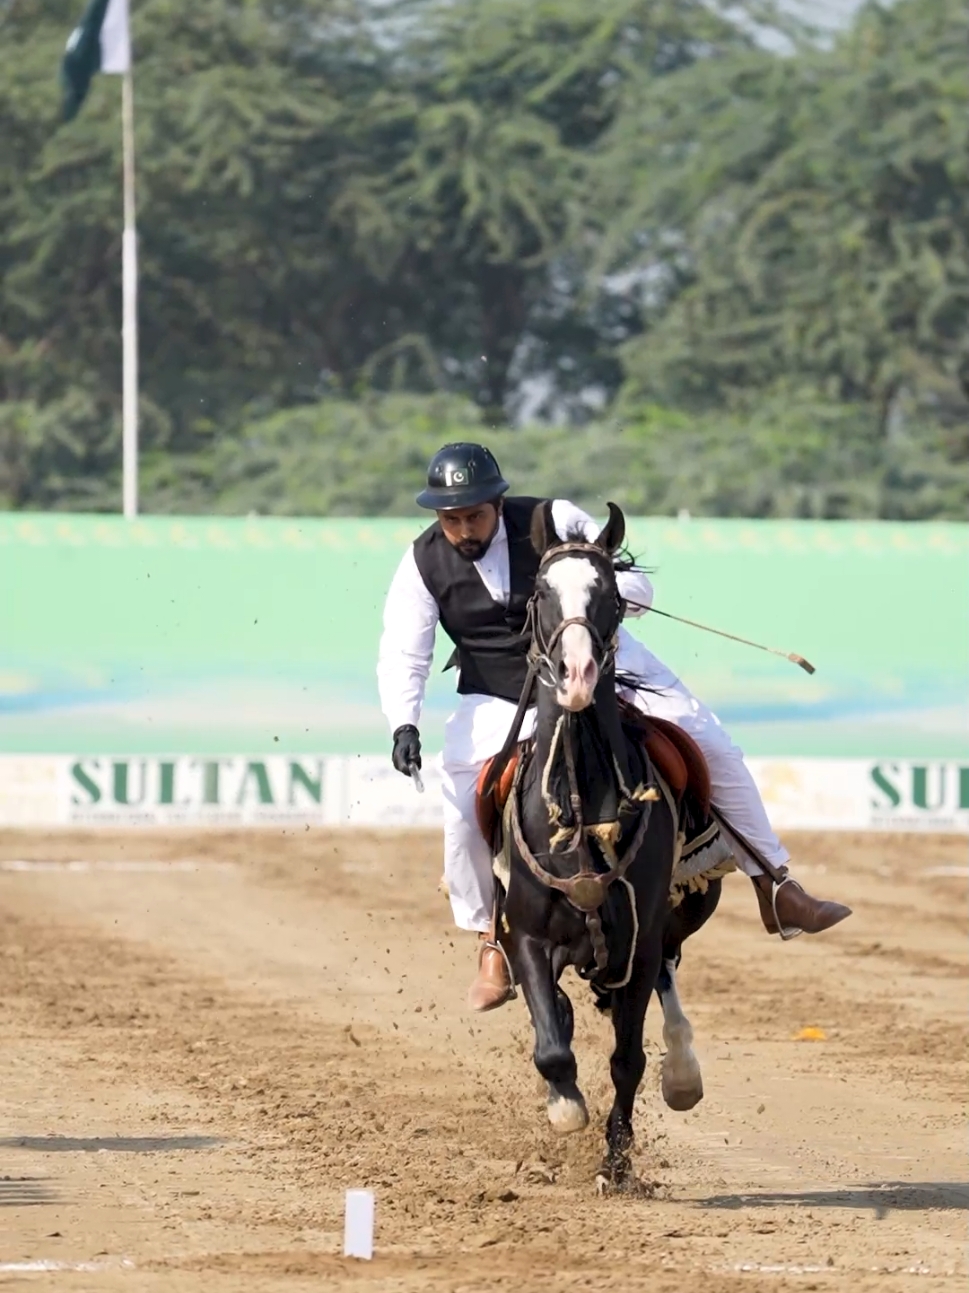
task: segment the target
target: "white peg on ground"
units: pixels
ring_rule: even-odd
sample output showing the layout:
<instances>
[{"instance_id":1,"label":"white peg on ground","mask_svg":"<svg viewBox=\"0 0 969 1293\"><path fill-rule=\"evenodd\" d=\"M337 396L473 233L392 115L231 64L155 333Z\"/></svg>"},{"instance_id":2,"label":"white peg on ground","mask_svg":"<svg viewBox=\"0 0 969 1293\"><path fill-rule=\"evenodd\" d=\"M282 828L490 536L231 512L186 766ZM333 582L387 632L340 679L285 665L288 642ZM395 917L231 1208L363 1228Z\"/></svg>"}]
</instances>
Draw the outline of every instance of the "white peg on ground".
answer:
<instances>
[{"instance_id":1,"label":"white peg on ground","mask_svg":"<svg viewBox=\"0 0 969 1293\"><path fill-rule=\"evenodd\" d=\"M375 1203L373 1191L361 1189L346 1190L345 1208L344 1256L368 1260L372 1260L373 1250Z\"/></svg>"}]
</instances>

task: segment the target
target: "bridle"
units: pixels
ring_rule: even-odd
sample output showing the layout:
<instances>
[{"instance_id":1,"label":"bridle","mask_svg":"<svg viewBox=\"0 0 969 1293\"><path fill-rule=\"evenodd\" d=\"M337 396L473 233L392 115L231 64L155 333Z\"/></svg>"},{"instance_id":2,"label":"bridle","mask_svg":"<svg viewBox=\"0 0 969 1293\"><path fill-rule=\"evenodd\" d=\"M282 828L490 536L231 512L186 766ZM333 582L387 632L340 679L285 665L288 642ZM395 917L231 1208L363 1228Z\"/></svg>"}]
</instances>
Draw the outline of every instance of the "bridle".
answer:
<instances>
[{"instance_id":1,"label":"bridle","mask_svg":"<svg viewBox=\"0 0 969 1293\"><path fill-rule=\"evenodd\" d=\"M622 616L622 599L616 589L616 614L615 627L605 639L595 624L587 616L573 617L562 620L547 639L543 640L539 616L539 607L544 591L537 585L527 607L524 633L530 634L531 640L527 658L531 669L543 685L554 688L558 685L554 663L551 658L551 653L569 627L576 626L584 628L589 632L596 655L596 663L601 673L607 671L614 662L618 645L618 631ZM538 575L559 559L578 554L585 554L608 560L608 554L600 547L591 543L569 541L549 548L539 562Z\"/></svg>"},{"instance_id":2,"label":"bridle","mask_svg":"<svg viewBox=\"0 0 969 1293\"><path fill-rule=\"evenodd\" d=\"M595 941L596 914L613 882L622 878L641 847L648 826L651 801L659 797L654 787L640 786L630 792L617 768L624 803L641 805L640 821L621 859L612 847L604 851L609 869L597 871L587 837L597 831L585 825L571 736L566 725L560 721L561 739L565 760L574 825L568 844L559 856L576 855L579 869L572 877L561 877L548 870L532 852L524 838L520 812L520 781L525 761L520 759L506 806L505 833L513 839L521 857L533 876L547 887L562 893L574 907L585 914ZM600 672L606 672L615 661L623 604L617 588L615 626L605 637L587 616L571 617L560 622L547 638L542 637L538 611L544 590L538 586L529 602L525 630L532 635L528 654L529 672L518 710L522 718L536 678L549 688L559 685L551 653L567 628L574 625L586 628L592 639ZM540 560L538 575L551 564L564 557L581 553L608 560L608 554L596 544L571 541L550 547ZM597 964L603 953L604 944L600 939L596 948ZM511 745L520 729L520 718L513 728Z\"/></svg>"},{"instance_id":3,"label":"bridle","mask_svg":"<svg viewBox=\"0 0 969 1293\"><path fill-rule=\"evenodd\" d=\"M594 623L587 617L574 617L561 621L547 639L543 639L538 613L543 591L536 582L535 590L527 605L522 636L530 638L527 656L528 669L516 712L503 746L492 761L488 778L480 793L486 798L493 793L515 749L524 719L531 702L536 680L548 687L557 687L558 681L551 653L567 628L574 625L586 628L598 653L597 663L602 674L614 663L618 642L618 631L623 611L622 599L616 589L616 625L606 641ZM536 579L551 564L559 558L574 554L584 554L608 560L608 554L596 544L577 541L568 541L551 546L540 559Z\"/></svg>"}]
</instances>

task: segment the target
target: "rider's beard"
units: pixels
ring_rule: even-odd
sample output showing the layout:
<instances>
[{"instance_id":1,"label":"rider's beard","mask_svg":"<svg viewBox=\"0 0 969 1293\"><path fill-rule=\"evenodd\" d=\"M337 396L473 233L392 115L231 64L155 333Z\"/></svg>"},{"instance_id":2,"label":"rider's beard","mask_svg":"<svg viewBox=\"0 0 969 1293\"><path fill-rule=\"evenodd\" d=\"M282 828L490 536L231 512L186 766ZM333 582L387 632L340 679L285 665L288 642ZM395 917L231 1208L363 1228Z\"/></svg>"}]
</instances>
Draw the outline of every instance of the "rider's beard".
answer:
<instances>
[{"instance_id":1,"label":"rider's beard","mask_svg":"<svg viewBox=\"0 0 969 1293\"><path fill-rule=\"evenodd\" d=\"M478 561L486 554L492 540L490 538L484 541L474 540L464 540L455 545L458 555L470 563Z\"/></svg>"},{"instance_id":2,"label":"rider's beard","mask_svg":"<svg viewBox=\"0 0 969 1293\"><path fill-rule=\"evenodd\" d=\"M455 549L460 557L470 563L476 562L482 559L489 549L500 528L501 522L501 510L500 505L496 509L496 513L493 530L489 536L483 540L469 538L461 540L454 544Z\"/></svg>"}]
</instances>

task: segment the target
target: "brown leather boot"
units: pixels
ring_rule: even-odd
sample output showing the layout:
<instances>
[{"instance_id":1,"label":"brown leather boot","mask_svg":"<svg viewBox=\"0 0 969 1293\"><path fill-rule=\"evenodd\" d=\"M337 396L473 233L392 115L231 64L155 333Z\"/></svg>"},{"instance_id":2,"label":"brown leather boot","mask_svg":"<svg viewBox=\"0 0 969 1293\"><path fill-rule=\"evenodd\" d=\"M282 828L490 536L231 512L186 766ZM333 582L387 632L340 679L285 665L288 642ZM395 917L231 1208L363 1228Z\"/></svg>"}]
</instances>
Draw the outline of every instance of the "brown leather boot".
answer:
<instances>
[{"instance_id":1,"label":"brown leather boot","mask_svg":"<svg viewBox=\"0 0 969 1293\"><path fill-rule=\"evenodd\" d=\"M832 927L852 914L851 908L841 903L816 899L782 869L783 878L774 889L774 882L766 875L752 877L763 923L769 934L781 933L782 938L789 939L800 933L816 934Z\"/></svg>"},{"instance_id":2,"label":"brown leather boot","mask_svg":"<svg viewBox=\"0 0 969 1293\"><path fill-rule=\"evenodd\" d=\"M468 1005L473 1011L484 1012L501 1006L515 994L504 955L496 945L490 933L480 933L479 963L477 974L468 992Z\"/></svg>"}]
</instances>

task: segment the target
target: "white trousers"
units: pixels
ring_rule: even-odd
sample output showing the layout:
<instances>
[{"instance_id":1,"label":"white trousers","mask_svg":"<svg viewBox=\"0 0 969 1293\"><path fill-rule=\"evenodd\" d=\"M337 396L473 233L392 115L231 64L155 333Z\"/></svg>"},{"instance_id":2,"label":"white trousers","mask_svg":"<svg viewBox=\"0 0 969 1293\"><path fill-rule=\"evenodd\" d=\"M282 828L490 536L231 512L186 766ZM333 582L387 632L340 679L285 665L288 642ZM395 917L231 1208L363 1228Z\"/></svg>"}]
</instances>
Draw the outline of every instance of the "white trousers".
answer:
<instances>
[{"instance_id":1,"label":"white trousers","mask_svg":"<svg viewBox=\"0 0 969 1293\"><path fill-rule=\"evenodd\" d=\"M491 853L476 824L475 789L481 766L503 746L517 706L498 698L473 695L463 697L446 724L443 755L444 833L444 873L456 926L481 933L490 927L494 894ZM744 762L742 750L734 744L714 714L691 694L687 687L639 641L622 629L616 667L641 679L656 691L630 693L628 698L646 713L674 722L692 736L704 753L710 772L714 803L731 823L775 865L783 865L790 857L771 827L757 788ZM737 847L737 865L748 875L760 874L760 867ZM530 710L521 729L523 739L534 729L534 712Z\"/></svg>"}]
</instances>

